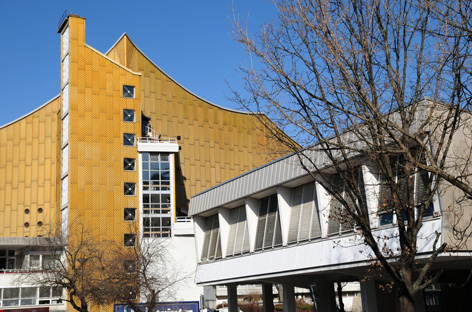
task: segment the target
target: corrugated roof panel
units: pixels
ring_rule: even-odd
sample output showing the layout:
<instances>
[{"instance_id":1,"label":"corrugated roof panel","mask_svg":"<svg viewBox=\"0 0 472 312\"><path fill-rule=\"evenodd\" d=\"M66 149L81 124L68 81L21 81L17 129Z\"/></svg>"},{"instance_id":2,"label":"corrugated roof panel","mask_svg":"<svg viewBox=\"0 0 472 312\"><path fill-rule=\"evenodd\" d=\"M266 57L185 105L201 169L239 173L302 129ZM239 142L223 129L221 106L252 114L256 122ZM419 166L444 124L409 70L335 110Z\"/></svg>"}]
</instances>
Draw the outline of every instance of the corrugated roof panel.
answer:
<instances>
[{"instance_id":1,"label":"corrugated roof panel","mask_svg":"<svg viewBox=\"0 0 472 312\"><path fill-rule=\"evenodd\" d=\"M193 215L204 212L240 199L252 194L283 184L298 177L305 175L306 173L300 165L298 157L292 156L283 158L256 169L233 179L216 186L192 197L191 201L189 214ZM317 163L320 163L317 158Z\"/></svg>"}]
</instances>

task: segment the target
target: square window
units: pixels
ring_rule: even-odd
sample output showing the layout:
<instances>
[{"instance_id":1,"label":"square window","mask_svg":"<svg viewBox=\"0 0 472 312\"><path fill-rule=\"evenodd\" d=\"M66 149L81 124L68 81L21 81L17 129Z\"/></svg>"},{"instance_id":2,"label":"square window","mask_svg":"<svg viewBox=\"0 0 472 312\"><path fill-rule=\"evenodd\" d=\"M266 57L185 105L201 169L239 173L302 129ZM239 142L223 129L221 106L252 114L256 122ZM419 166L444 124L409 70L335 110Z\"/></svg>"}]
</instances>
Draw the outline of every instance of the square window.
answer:
<instances>
[{"instance_id":1,"label":"square window","mask_svg":"<svg viewBox=\"0 0 472 312\"><path fill-rule=\"evenodd\" d=\"M43 270L47 270L51 271L58 270L61 266L60 267L60 262L58 258L58 256L52 255L44 255L42 256L43 260Z\"/></svg>"},{"instance_id":2,"label":"square window","mask_svg":"<svg viewBox=\"0 0 472 312\"><path fill-rule=\"evenodd\" d=\"M29 268L32 269L39 269L41 268L41 264L40 255L30 255L29 258Z\"/></svg>"},{"instance_id":3,"label":"square window","mask_svg":"<svg viewBox=\"0 0 472 312\"><path fill-rule=\"evenodd\" d=\"M135 110L127 109L123 109L123 121L130 122L135 122Z\"/></svg>"},{"instance_id":4,"label":"square window","mask_svg":"<svg viewBox=\"0 0 472 312\"><path fill-rule=\"evenodd\" d=\"M123 144L126 146L134 146L135 144L135 136L134 134L124 133L123 136Z\"/></svg>"},{"instance_id":5,"label":"square window","mask_svg":"<svg viewBox=\"0 0 472 312\"><path fill-rule=\"evenodd\" d=\"M55 286L53 287L52 288L52 297L61 297L63 294L63 288L60 286Z\"/></svg>"},{"instance_id":6,"label":"square window","mask_svg":"<svg viewBox=\"0 0 472 312\"><path fill-rule=\"evenodd\" d=\"M393 213L383 213L379 215L379 224L380 226L393 224Z\"/></svg>"},{"instance_id":7,"label":"square window","mask_svg":"<svg viewBox=\"0 0 472 312\"><path fill-rule=\"evenodd\" d=\"M136 261L132 260L125 260L123 263L125 273L136 273L137 271L137 266Z\"/></svg>"},{"instance_id":8,"label":"square window","mask_svg":"<svg viewBox=\"0 0 472 312\"><path fill-rule=\"evenodd\" d=\"M124 183L124 195L131 196L137 195L136 194L136 184L134 183Z\"/></svg>"},{"instance_id":9,"label":"square window","mask_svg":"<svg viewBox=\"0 0 472 312\"><path fill-rule=\"evenodd\" d=\"M124 298L128 300L134 300L137 298L137 294L138 292L136 288L132 286L125 286L123 290L124 294L123 295Z\"/></svg>"},{"instance_id":10,"label":"square window","mask_svg":"<svg viewBox=\"0 0 472 312\"><path fill-rule=\"evenodd\" d=\"M136 234L124 234L124 246L127 247L134 247L136 244Z\"/></svg>"},{"instance_id":11,"label":"square window","mask_svg":"<svg viewBox=\"0 0 472 312\"><path fill-rule=\"evenodd\" d=\"M134 98L135 96L135 86L123 85L123 97L126 98Z\"/></svg>"},{"instance_id":12,"label":"square window","mask_svg":"<svg viewBox=\"0 0 472 312\"><path fill-rule=\"evenodd\" d=\"M136 219L136 208L124 208L124 221L135 221Z\"/></svg>"},{"instance_id":13,"label":"square window","mask_svg":"<svg viewBox=\"0 0 472 312\"><path fill-rule=\"evenodd\" d=\"M134 158L124 158L124 170L127 171L135 171L135 166L136 162Z\"/></svg>"},{"instance_id":14,"label":"square window","mask_svg":"<svg viewBox=\"0 0 472 312\"><path fill-rule=\"evenodd\" d=\"M40 286L39 293L39 297L42 298L49 298L50 296L50 290L51 288L46 286L42 286L41 288Z\"/></svg>"}]
</instances>

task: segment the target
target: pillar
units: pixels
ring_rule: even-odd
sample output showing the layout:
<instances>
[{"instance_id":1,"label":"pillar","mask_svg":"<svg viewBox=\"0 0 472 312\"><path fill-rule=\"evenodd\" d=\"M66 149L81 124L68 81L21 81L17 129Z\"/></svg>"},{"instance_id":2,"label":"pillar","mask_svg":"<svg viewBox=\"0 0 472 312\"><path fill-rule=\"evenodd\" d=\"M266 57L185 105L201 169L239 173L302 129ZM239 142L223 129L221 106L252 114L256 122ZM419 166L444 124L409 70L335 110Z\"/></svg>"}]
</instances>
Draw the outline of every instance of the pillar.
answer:
<instances>
[{"instance_id":1,"label":"pillar","mask_svg":"<svg viewBox=\"0 0 472 312\"><path fill-rule=\"evenodd\" d=\"M377 298L375 281L371 280L367 280L367 281L360 282L362 307L363 311L364 312L378 312Z\"/></svg>"},{"instance_id":2,"label":"pillar","mask_svg":"<svg viewBox=\"0 0 472 312\"><path fill-rule=\"evenodd\" d=\"M286 312L291 312L296 311L296 306L295 297L294 286L289 284L283 284L283 311Z\"/></svg>"},{"instance_id":3,"label":"pillar","mask_svg":"<svg viewBox=\"0 0 472 312\"><path fill-rule=\"evenodd\" d=\"M231 285L227 285L228 303L228 312L239 312L238 306L237 289L237 284L229 284Z\"/></svg>"},{"instance_id":4,"label":"pillar","mask_svg":"<svg viewBox=\"0 0 472 312\"><path fill-rule=\"evenodd\" d=\"M337 311L337 305L336 307L335 297L334 284L330 281L329 281L324 278L320 278L316 280L316 281L312 287L311 286L313 292L312 296L315 297L316 302L318 310L317 312L333 312Z\"/></svg>"},{"instance_id":5,"label":"pillar","mask_svg":"<svg viewBox=\"0 0 472 312\"><path fill-rule=\"evenodd\" d=\"M273 297L273 285L271 284L262 284L262 290L263 308L263 312L273 312L274 310Z\"/></svg>"}]
</instances>

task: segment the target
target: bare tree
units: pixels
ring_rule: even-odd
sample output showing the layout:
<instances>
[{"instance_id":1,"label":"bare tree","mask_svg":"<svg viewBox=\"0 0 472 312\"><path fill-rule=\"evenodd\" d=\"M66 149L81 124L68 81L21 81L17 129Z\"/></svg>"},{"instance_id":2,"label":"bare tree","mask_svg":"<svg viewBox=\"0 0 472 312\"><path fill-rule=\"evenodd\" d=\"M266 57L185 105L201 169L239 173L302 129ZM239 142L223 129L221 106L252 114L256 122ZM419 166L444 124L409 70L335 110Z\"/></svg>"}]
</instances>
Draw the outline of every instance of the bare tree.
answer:
<instances>
[{"instance_id":1,"label":"bare tree","mask_svg":"<svg viewBox=\"0 0 472 312\"><path fill-rule=\"evenodd\" d=\"M77 311L82 312L86 312L90 311L92 305L100 306L109 302L105 294L104 289L107 285L106 278L104 274L105 262L105 255L110 246L110 242L97 241L90 238L82 231L68 238L68 242L61 237L60 230L51 233L42 239L42 243L38 246L31 246L35 249L40 248L41 252L50 257L48 263L38 270L34 270L29 273L22 276L20 282L28 281L39 286L60 288L67 290L67 296L61 300L68 302Z\"/></svg>"},{"instance_id":2,"label":"bare tree","mask_svg":"<svg viewBox=\"0 0 472 312\"><path fill-rule=\"evenodd\" d=\"M105 306L116 303L121 303L129 306L135 311L153 311L159 301L170 299L177 284L190 277L182 274L180 269L170 257L167 248L167 240L155 238L138 239L137 228L130 226L129 234L125 234L124 246L113 241L90 237L84 230L78 231L64 239L60 230L55 230L42 238L40 246L32 246L32 249L41 249L43 254L51 258L45 266L22 276L20 282L27 281L35 285L65 289L68 293L63 300L71 304L74 309L80 312L89 312L93 306Z\"/></svg>"},{"instance_id":3,"label":"bare tree","mask_svg":"<svg viewBox=\"0 0 472 312\"><path fill-rule=\"evenodd\" d=\"M108 284L106 297L113 302L125 304L135 311L153 311L159 302L172 299L175 290L179 283L191 277L183 274L177 263L171 257L167 248L168 240L160 238L140 238L136 235L127 247L116 246L108 254L106 274ZM130 232L137 233L136 228Z\"/></svg>"},{"instance_id":4,"label":"bare tree","mask_svg":"<svg viewBox=\"0 0 472 312\"><path fill-rule=\"evenodd\" d=\"M457 203L469 205L472 198L470 108L470 37L462 14L442 16L433 12L432 6L419 1L275 0L279 18L263 27L255 36L248 35L247 28L235 17L234 33L237 40L245 46L251 58L251 66L240 68L244 78L247 97L233 89L234 100L247 109L267 114L283 130L302 145L303 149L279 134L266 122L267 128L280 142L297 155L304 169L331 194L333 200L330 219L358 229L380 267L387 272L399 290L401 311L413 311L415 294L437 281L441 272L432 272L431 267L439 254L447 249L459 248L470 235L470 218L463 218L455 212L457 229L457 244L438 244L441 233L436 233L433 251L425 262L418 264L418 237L425 216L430 216L434 195L448 187L455 189ZM368 195L378 197L378 215L373 215L367 201L362 171L367 166L377 175L378 191ZM372 217L396 218L396 235L381 240L374 235ZM399 248L392 249L386 240L397 240ZM464 140L460 149L457 140Z\"/></svg>"}]
</instances>

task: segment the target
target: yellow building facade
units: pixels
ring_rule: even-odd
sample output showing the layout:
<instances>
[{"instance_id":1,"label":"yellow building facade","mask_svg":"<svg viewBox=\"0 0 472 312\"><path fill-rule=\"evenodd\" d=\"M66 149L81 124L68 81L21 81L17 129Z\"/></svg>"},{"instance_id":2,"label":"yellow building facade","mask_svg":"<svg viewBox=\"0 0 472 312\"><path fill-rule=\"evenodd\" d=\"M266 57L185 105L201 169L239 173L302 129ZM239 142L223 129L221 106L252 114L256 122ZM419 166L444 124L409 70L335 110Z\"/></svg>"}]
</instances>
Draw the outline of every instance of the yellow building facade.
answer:
<instances>
[{"instance_id":1,"label":"yellow building facade","mask_svg":"<svg viewBox=\"0 0 472 312\"><path fill-rule=\"evenodd\" d=\"M0 223L0 273L26 268L27 264L15 256L37 236L50 235L51 229L60 226L63 237L74 237L81 232L98 240L112 240L126 246L135 240L129 228L137 228L142 237L162 237L189 236L192 232L187 215L190 196L279 157L284 151L275 150L260 120L263 116L229 110L206 101L182 87L141 52L125 33L108 52L102 53L87 45L85 37L85 18L69 14L58 29L61 39L61 93L33 112L0 128ZM7 279L0 279L0 291L9 287ZM5 306L0 300L0 309Z\"/></svg>"}]
</instances>

